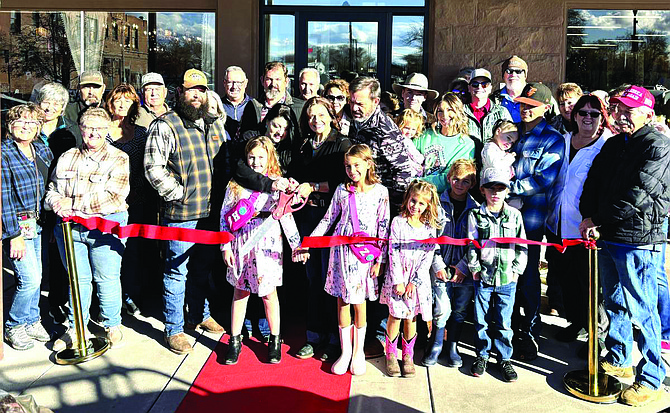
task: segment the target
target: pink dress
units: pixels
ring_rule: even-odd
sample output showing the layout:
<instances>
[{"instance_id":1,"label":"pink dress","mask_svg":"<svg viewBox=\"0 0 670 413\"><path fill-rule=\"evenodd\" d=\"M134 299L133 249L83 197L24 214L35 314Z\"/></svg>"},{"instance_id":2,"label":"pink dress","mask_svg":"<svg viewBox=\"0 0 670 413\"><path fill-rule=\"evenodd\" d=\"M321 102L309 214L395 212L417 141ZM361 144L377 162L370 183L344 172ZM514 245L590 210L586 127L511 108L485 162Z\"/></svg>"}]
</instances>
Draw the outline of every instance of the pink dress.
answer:
<instances>
[{"instance_id":1,"label":"pink dress","mask_svg":"<svg viewBox=\"0 0 670 413\"><path fill-rule=\"evenodd\" d=\"M272 293L276 287L282 285L283 267L283 253L282 228L286 235L290 246L293 250L300 245L300 237L292 214L286 214L278 221L270 216L270 212L277 203L279 196L278 191L271 194L265 193L260 193L254 204L255 210L261 214L252 219L243 227L233 233L235 238L229 243L222 245L222 251L232 250L235 255L237 266L227 268L227 281L235 288L257 294L262 297ZM227 212L234 207L239 199L251 197L252 192L243 188L239 197L234 197L231 190L227 189L222 207L220 225L222 231L230 231L224 217ZM260 225L268 219L274 222L263 238L251 250L247 255L241 257L239 252L242 246L256 231Z\"/></svg>"},{"instance_id":2,"label":"pink dress","mask_svg":"<svg viewBox=\"0 0 670 413\"><path fill-rule=\"evenodd\" d=\"M391 226L389 260L389 265L381 295L380 302L389 306L389 314L398 319L411 319L419 313L424 321L432 321L432 289L429 271L437 245L413 242L409 240L418 240L435 237L437 230L425 224L419 228L412 227L405 217L398 216L393 219ZM416 287L414 296L408 300L393 293L393 286L397 284L406 284L412 282Z\"/></svg>"},{"instance_id":3,"label":"pink dress","mask_svg":"<svg viewBox=\"0 0 670 413\"><path fill-rule=\"evenodd\" d=\"M369 275L372 263L363 263L356 258L348 245L331 247L329 265L324 290L330 295L341 298L345 302L349 304L360 304L367 300L376 300L378 295L377 290L377 279ZM374 237L387 238L390 217L389 202L389 196L387 188L380 184L375 184L367 193L356 192L355 196L360 230L365 232ZM324 217L313 231L311 236L323 236L336 221L335 235L353 235L354 231L351 220L348 197L349 193L344 184L340 184L336 189L328 209ZM383 243L382 252L376 262L386 262L387 245Z\"/></svg>"}]
</instances>

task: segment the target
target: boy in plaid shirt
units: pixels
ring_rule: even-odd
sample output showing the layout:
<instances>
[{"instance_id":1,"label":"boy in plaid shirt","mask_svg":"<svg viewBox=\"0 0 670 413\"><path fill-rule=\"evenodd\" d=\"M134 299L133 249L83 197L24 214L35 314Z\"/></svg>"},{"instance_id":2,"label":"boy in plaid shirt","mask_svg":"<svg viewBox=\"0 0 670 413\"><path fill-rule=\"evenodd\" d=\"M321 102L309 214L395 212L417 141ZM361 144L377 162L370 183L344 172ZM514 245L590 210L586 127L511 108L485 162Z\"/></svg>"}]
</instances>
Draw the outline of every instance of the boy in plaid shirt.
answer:
<instances>
[{"instance_id":1,"label":"boy in plaid shirt","mask_svg":"<svg viewBox=\"0 0 670 413\"><path fill-rule=\"evenodd\" d=\"M487 333L488 327L486 316L491 307L490 319L499 331L494 340L498 355L498 365L503 379L508 382L517 381L517 375L510 361L512 354L512 339L511 318L515 300L516 286L519 275L523 273L527 262L527 246L523 244L499 244L489 241L481 250L470 244L467 255L468 265L474 281L475 322L476 332L475 343L477 357L471 368L471 372L476 378L484 374L492 345L491 339ZM487 200L478 208L470 210L468 218L468 238L477 240L481 245L490 238L509 237L526 238L521 212L505 203L505 198L509 192L509 171L490 168L483 171L481 179L481 190Z\"/></svg>"}]
</instances>

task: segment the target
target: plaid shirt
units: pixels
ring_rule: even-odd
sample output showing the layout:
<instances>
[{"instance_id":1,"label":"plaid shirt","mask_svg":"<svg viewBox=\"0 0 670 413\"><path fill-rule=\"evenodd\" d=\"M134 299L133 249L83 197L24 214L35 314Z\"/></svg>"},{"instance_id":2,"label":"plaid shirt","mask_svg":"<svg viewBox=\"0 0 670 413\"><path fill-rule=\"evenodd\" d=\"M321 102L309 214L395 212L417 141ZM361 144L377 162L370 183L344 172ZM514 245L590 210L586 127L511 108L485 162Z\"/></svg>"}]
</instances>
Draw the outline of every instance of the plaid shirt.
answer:
<instances>
[{"instance_id":1,"label":"plaid shirt","mask_svg":"<svg viewBox=\"0 0 670 413\"><path fill-rule=\"evenodd\" d=\"M524 272L527 262L527 246L523 244L497 244L489 241L481 250L470 244L468 248L467 258L470 271L473 275L480 273L479 278L484 284L497 286L506 285L517 280L519 275ZM468 238L475 239L481 244L490 238L505 237L525 238L524 223L520 212L516 209L509 206L505 203L497 218L490 212L485 204L470 210L468 218Z\"/></svg>"},{"instance_id":2,"label":"plaid shirt","mask_svg":"<svg viewBox=\"0 0 670 413\"><path fill-rule=\"evenodd\" d=\"M105 142L103 147L95 152L79 148L73 148L65 152L58 160L48 186L45 202L47 209L53 209L54 204L64 197L73 198L73 209L75 214L85 218L93 216L102 216L127 210L127 205L125 201L130 191L129 176L129 159L127 154Z\"/></svg>"},{"instance_id":3,"label":"plaid shirt","mask_svg":"<svg viewBox=\"0 0 670 413\"><path fill-rule=\"evenodd\" d=\"M16 143L11 139L4 139L1 146L2 156L2 239L14 238L21 234L17 219L17 213L33 211L38 211L40 199L45 194L45 183L42 174L37 173L35 161L30 161L19 149ZM48 167L53 159L52 153L40 139L36 139L32 144L36 157Z\"/></svg>"},{"instance_id":4,"label":"plaid shirt","mask_svg":"<svg viewBox=\"0 0 670 413\"><path fill-rule=\"evenodd\" d=\"M521 196L523 201L522 211L526 233L537 235L536 231L544 229L548 216L554 212L562 187L560 176L565 150L565 143L563 137L544 120L537 124L531 131L521 134L514 150L518 157L513 165L515 174L510 186L511 194ZM556 234L555 224L549 223L549 229Z\"/></svg>"}]
</instances>

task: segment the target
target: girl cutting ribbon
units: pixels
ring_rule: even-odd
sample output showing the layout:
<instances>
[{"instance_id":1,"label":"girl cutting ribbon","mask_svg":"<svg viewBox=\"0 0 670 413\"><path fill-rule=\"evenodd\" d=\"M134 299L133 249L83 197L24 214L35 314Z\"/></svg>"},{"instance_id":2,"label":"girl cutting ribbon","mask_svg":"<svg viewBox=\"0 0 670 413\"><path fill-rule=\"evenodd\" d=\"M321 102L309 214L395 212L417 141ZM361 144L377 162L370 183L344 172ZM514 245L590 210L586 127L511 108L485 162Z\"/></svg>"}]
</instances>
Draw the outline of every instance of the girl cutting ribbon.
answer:
<instances>
[{"instance_id":1,"label":"girl cutting ribbon","mask_svg":"<svg viewBox=\"0 0 670 413\"><path fill-rule=\"evenodd\" d=\"M366 299L377 300L377 278L381 264L386 261L385 247L371 243L338 246L331 248L329 265L325 287L327 293L338 298L338 320L342 353L339 359L333 364L332 372L339 375L345 374L350 365L352 374L364 374L366 369L365 356L363 351L366 328ZM337 187L325 216L316 227L311 236L323 236L336 221L340 217L334 232L335 236L351 236L356 235L386 238L388 234L388 228L390 216L388 190L380 184L375 172L375 166L370 148L366 145L358 144L350 147L344 157L345 170L348 178L347 182ZM351 318L350 305L354 307L354 326Z\"/></svg>"}]
</instances>

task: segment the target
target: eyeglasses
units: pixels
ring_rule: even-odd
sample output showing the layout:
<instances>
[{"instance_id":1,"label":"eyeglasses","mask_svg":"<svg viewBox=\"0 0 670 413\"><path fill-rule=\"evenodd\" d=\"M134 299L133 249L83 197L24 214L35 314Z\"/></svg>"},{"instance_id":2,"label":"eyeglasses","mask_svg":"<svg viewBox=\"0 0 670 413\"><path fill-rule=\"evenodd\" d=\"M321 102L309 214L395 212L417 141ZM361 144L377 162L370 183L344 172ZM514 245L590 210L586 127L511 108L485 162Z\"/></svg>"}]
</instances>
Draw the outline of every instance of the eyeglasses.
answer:
<instances>
[{"instance_id":1,"label":"eyeglasses","mask_svg":"<svg viewBox=\"0 0 670 413\"><path fill-rule=\"evenodd\" d=\"M333 102L337 101L342 102L346 100L346 96L342 95L337 95L339 96L333 95L326 95L325 97L332 102Z\"/></svg>"},{"instance_id":2,"label":"eyeglasses","mask_svg":"<svg viewBox=\"0 0 670 413\"><path fill-rule=\"evenodd\" d=\"M515 69L507 68L506 70L505 68L505 73L509 75L514 74L520 75L521 74L525 72L523 69Z\"/></svg>"},{"instance_id":3,"label":"eyeglasses","mask_svg":"<svg viewBox=\"0 0 670 413\"><path fill-rule=\"evenodd\" d=\"M576 112L583 117L589 117L595 119L601 116L601 113L597 111L590 111L580 110Z\"/></svg>"},{"instance_id":4,"label":"eyeglasses","mask_svg":"<svg viewBox=\"0 0 670 413\"><path fill-rule=\"evenodd\" d=\"M35 128L39 126L41 122L37 121L18 119L19 120L14 120L12 123L13 126L20 127Z\"/></svg>"},{"instance_id":5,"label":"eyeglasses","mask_svg":"<svg viewBox=\"0 0 670 413\"><path fill-rule=\"evenodd\" d=\"M241 87L246 81L247 80L241 81L234 81L224 80L226 84L227 84L231 86L239 86Z\"/></svg>"},{"instance_id":6,"label":"eyeglasses","mask_svg":"<svg viewBox=\"0 0 670 413\"><path fill-rule=\"evenodd\" d=\"M91 133L104 133L106 130L107 132L108 127L93 127L81 126L81 130L84 132Z\"/></svg>"},{"instance_id":7,"label":"eyeglasses","mask_svg":"<svg viewBox=\"0 0 670 413\"><path fill-rule=\"evenodd\" d=\"M40 106L43 107L59 108L63 106L63 102L51 101L42 101L41 103L40 101Z\"/></svg>"},{"instance_id":8,"label":"eyeglasses","mask_svg":"<svg viewBox=\"0 0 670 413\"><path fill-rule=\"evenodd\" d=\"M470 86L474 87L472 88L477 88L480 86L484 88L488 87L491 83L490 81L480 81L482 82L476 81L472 81L471 83L470 81Z\"/></svg>"}]
</instances>

